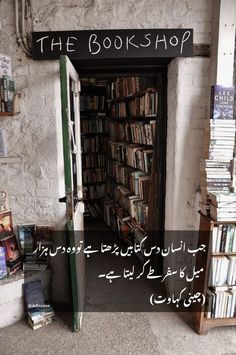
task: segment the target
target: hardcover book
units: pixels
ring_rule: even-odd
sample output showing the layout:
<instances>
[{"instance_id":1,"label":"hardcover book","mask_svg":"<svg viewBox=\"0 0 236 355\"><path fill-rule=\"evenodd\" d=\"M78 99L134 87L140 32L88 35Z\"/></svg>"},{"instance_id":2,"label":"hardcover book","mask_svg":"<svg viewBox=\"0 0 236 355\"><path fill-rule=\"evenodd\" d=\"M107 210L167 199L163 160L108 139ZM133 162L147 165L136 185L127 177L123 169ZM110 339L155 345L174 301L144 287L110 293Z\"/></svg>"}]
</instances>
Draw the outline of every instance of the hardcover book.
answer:
<instances>
[{"instance_id":1,"label":"hardcover book","mask_svg":"<svg viewBox=\"0 0 236 355\"><path fill-rule=\"evenodd\" d=\"M24 286L24 290L25 300L26 306L28 310L33 309L39 309L39 311L41 307L45 305L43 293L42 285L40 280L36 280L25 284Z\"/></svg>"},{"instance_id":2,"label":"hardcover book","mask_svg":"<svg viewBox=\"0 0 236 355\"><path fill-rule=\"evenodd\" d=\"M20 257L20 255L17 243L16 238L14 234L3 237L3 238L0 239L1 246L4 247L5 247L6 253L6 261L8 262L12 262L16 260Z\"/></svg>"},{"instance_id":3,"label":"hardcover book","mask_svg":"<svg viewBox=\"0 0 236 355\"><path fill-rule=\"evenodd\" d=\"M234 117L234 100L235 88L233 87L226 87L218 85L213 85L211 89L211 119L233 119Z\"/></svg>"},{"instance_id":4,"label":"hardcover book","mask_svg":"<svg viewBox=\"0 0 236 355\"><path fill-rule=\"evenodd\" d=\"M33 224L28 224L26 225L19 225L17 226L19 239L20 243L20 248L23 249L21 250L26 252L30 251L33 251L34 247L34 243L35 225Z\"/></svg>"},{"instance_id":5,"label":"hardcover book","mask_svg":"<svg viewBox=\"0 0 236 355\"><path fill-rule=\"evenodd\" d=\"M0 190L0 213L5 212L9 210L9 206L8 195L6 191L4 190Z\"/></svg>"},{"instance_id":6,"label":"hardcover book","mask_svg":"<svg viewBox=\"0 0 236 355\"><path fill-rule=\"evenodd\" d=\"M10 234L14 233L13 232L12 217L11 212L3 212L5 213L0 213L0 237L3 236Z\"/></svg>"},{"instance_id":7,"label":"hardcover book","mask_svg":"<svg viewBox=\"0 0 236 355\"><path fill-rule=\"evenodd\" d=\"M0 279L2 279L6 277L7 275L7 271L6 258L5 249L4 247L0 247Z\"/></svg>"}]
</instances>

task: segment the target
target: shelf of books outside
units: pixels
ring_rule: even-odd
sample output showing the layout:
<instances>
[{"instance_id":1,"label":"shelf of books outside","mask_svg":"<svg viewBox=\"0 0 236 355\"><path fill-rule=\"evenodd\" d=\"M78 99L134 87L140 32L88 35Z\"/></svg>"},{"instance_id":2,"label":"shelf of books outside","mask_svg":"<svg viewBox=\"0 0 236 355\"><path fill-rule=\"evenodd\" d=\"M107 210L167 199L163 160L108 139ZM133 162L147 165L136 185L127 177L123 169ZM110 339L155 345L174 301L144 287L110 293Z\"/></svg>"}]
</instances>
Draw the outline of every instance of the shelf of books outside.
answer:
<instances>
[{"instance_id":1,"label":"shelf of books outside","mask_svg":"<svg viewBox=\"0 0 236 355\"><path fill-rule=\"evenodd\" d=\"M199 292L205 296L206 301L204 305L197 303L193 304L192 313L196 331L200 334L206 334L209 329L220 326L229 326L236 325L236 283L234 278L233 285L228 283L230 277L231 281L236 272L236 261L232 258L236 257L236 252L213 252L212 247L216 241L213 240L213 231L215 227L223 226L234 226L236 232L236 222L234 221L216 221L200 212L200 225L198 243L200 245L202 244L206 245L206 252L197 254L196 261L196 267L205 269L194 282L194 292ZM221 233L218 239L220 244L225 246L225 240ZM229 277L230 263L231 265L231 274ZM236 233L232 236L236 239ZM221 261L213 260L218 258Z\"/></svg>"}]
</instances>

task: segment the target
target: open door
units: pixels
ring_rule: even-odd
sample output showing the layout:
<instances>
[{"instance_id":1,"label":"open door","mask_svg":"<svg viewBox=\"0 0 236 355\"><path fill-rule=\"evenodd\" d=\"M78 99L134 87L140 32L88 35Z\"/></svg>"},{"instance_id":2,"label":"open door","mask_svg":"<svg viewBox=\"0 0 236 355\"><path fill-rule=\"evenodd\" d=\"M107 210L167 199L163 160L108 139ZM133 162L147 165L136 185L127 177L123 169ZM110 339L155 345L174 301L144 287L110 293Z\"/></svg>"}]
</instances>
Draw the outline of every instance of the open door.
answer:
<instances>
[{"instance_id":1,"label":"open door","mask_svg":"<svg viewBox=\"0 0 236 355\"><path fill-rule=\"evenodd\" d=\"M65 187L65 197L61 198L60 202L66 202L67 228L70 240L69 245L72 251L82 247L83 251L84 235L84 223L83 219L84 205L82 198L82 172L81 151L80 128L80 113L79 100L80 84L78 74L69 60L67 56L60 56L60 63L61 98L62 108L62 120L63 142L64 165ZM83 252L77 253L72 253L69 254L73 309L73 330L77 331L81 329L82 323L84 296L85 284L85 258Z\"/></svg>"}]
</instances>

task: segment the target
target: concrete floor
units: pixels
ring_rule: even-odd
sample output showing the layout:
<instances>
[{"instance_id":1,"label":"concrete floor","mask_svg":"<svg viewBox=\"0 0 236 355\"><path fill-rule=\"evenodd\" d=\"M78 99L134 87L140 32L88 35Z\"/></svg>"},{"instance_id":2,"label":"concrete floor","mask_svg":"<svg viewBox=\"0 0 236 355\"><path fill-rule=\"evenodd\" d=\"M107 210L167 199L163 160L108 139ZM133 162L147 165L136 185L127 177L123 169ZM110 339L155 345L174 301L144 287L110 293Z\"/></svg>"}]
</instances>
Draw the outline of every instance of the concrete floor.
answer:
<instances>
[{"instance_id":1,"label":"concrete floor","mask_svg":"<svg viewBox=\"0 0 236 355\"><path fill-rule=\"evenodd\" d=\"M184 315L184 320L180 314L172 313L85 313L82 330L78 333L72 333L66 324L59 318L52 324L44 328L33 331L28 325L26 321L21 321L0 331L0 351L1 355L25 355L76 354L84 354L88 355L97 354L101 355L120 354L154 354L158 355L183 354L204 354L227 355L236 354L236 332L235 327L221 328L212 329L207 335L201 336L197 335L191 328L191 319L189 314Z\"/></svg>"},{"instance_id":2,"label":"concrete floor","mask_svg":"<svg viewBox=\"0 0 236 355\"><path fill-rule=\"evenodd\" d=\"M136 307L135 312L131 312L132 301L136 293L143 298L148 286L144 283L140 283L140 289L136 289L133 284L127 283L120 287L120 282L111 289L109 283L96 277L96 272L102 272L112 266L118 267L120 262L117 258L112 260L108 257L98 257L95 262L87 262L87 284L85 296L85 310L82 330L78 333L71 333L71 313L58 314L55 322L43 328L33 331L25 319L9 327L0 330L0 355L42 355L73 354L90 355L130 354L183 355L187 354L228 355L236 354L236 327L230 327L216 328L209 331L207 335L199 336L193 329L193 325L190 313L160 312L142 312L142 302L140 308ZM116 301L123 300L122 307L127 307L128 312L113 312L112 302L115 298ZM107 236L111 238L110 231L108 235L103 232L103 239ZM136 257L134 261L130 259L129 264L137 261ZM136 303L140 301L138 296ZM122 291L119 295L117 290Z\"/></svg>"}]
</instances>

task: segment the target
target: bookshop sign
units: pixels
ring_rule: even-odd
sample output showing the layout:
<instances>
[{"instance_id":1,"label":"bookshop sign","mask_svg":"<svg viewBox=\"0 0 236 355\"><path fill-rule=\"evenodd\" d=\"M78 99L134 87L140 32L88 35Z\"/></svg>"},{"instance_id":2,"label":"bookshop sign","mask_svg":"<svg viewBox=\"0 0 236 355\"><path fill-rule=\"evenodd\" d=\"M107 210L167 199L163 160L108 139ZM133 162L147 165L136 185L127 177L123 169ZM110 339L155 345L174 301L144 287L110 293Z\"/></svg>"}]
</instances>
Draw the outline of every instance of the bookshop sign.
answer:
<instances>
[{"instance_id":1,"label":"bookshop sign","mask_svg":"<svg viewBox=\"0 0 236 355\"><path fill-rule=\"evenodd\" d=\"M189 57L193 56L193 29L136 29L118 30L95 30L73 31L39 32L33 32L33 58L36 60L43 60L58 59L60 55L66 55L71 59L85 59L98 58L102 59L123 58L144 58L167 57L171 58L176 57Z\"/></svg>"}]
</instances>

